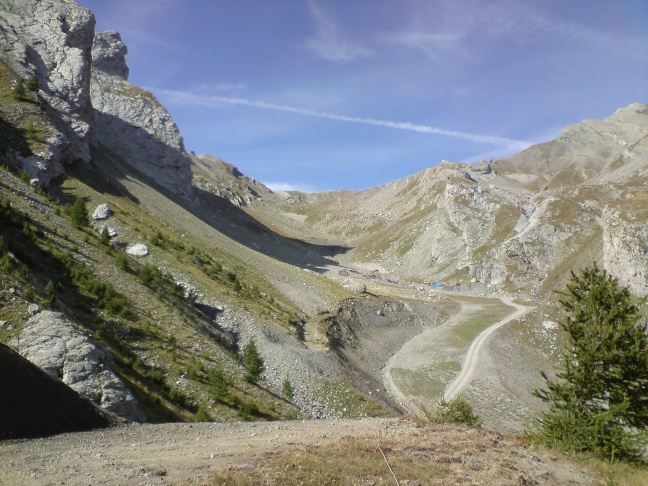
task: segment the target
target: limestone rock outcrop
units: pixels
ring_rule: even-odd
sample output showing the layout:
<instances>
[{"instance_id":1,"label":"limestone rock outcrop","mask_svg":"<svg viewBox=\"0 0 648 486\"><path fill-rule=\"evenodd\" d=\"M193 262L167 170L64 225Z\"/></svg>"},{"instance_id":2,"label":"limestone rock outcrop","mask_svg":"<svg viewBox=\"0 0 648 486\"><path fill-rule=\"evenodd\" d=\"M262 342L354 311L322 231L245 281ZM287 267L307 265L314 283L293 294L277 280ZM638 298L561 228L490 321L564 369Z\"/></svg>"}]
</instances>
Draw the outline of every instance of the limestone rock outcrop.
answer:
<instances>
[{"instance_id":1,"label":"limestone rock outcrop","mask_svg":"<svg viewBox=\"0 0 648 486\"><path fill-rule=\"evenodd\" d=\"M70 1L40 0L4 0L0 5L0 59L22 78L36 76L39 87L40 106L48 122L47 131L49 136L40 152L28 157L18 157L18 161L32 178L38 178L41 184L45 185L53 178L63 173L65 164L79 160L87 162L91 159L89 145L92 114L90 103L90 73L91 51L95 20L91 12Z\"/></svg>"},{"instance_id":2,"label":"limestone rock outcrop","mask_svg":"<svg viewBox=\"0 0 648 486\"><path fill-rule=\"evenodd\" d=\"M126 419L141 422L146 420L138 405L137 400L110 368L111 357L108 352L100 348L95 341L78 330L61 314L49 311L44 311L29 318L18 336L11 341L10 345L24 357L102 408Z\"/></svg>"},{"instance_id":3,"label":"limestone rock outcrop","mask_svg":"<svg viewBox=\"0 0 648 486\"><path fill-rule=\"evenodd\" d=\"M192 194L191 160L184 147L184 143L176 124L167 111L152 94L126 81L127 69L123 60L125 46L117 33L98 33L93 48L93 58L99 62L98 66L93 66L92 72L91 95L96 142L122 158L132 167L174 193L188 196Z\"/></svg>"},{"instance_id":4,"label":"limestone rock outcrop","mask_svg":"<svg viewBox=\"0 0 648 486\"><path fill-rule=\"evenodd\" d=\"M92 68L103 72L109 75L115 76L127 81L129 73L129 69L126 63L125 57L128 51L119 33L115 31L108 31L104 32L99 32L95 34L92 48Z\"/></svg>"}]
</instances>

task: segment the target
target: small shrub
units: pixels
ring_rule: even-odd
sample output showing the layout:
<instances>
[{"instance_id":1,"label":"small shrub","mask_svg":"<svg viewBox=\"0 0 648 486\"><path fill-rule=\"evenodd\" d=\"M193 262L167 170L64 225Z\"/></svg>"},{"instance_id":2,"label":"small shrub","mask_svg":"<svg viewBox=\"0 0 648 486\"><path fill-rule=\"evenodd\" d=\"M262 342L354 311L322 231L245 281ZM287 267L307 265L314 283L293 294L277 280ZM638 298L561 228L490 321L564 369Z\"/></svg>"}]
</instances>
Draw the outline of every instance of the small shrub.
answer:
<instances>
[{"instance_id":1,"label":"small shrub","mask_svg":"<svg viewBox=\"0 0 648 486\"><path fill-rule=\"evenodd\" d=\"M13 89L12 94L14 100L17 101L21 100L25 95L26 93L25 89L24 82L22 79L18 79Z\"/></svg>"},{"instance_id":2,"label":"small shrub","mask_svg":"<svg viewBox=\"0 0 648 486\"><path fill-rule=\"evenodd\" d=\"M56 297L56 292L55 287L52 281L49 281L46 286L44 290L44 298L46 302L46 305L49 306L53 302Z\"/></svg>"},{"instance_id":3,"label":"small shrub","mask_svg":"<svg viewBox=\"0 0 648 486\"><path fill-rule=\"evenodd\" d=\"M227 398L229 390L230 384L229 380L220 368L216 367L211 367L207 373L207 377L210 384L209 392L212 397L216 400L222 401Z\"/></svg>"},{"instance_id":4,"label":"small shrub","mask_svg":"<svg viewBox=\"0 0 648 486\"><path fill-rule=\"evenodd\" d=\"M0 256L3 256L7 254L8 250L8 246L1 234L0 237Z\"/></svg>"},{"instance_id":5,"label":"small shrub","mask_svg":"<svg viewBox=\"0 0 648 486\"><path fill-rule=\"evenodd\" d=\"M260 378L265 368L264 361L258 351L255 341L253 339L245 346L242 361L247 371L245 378L248 382L254 383Z\"/></svg>"},{"instance_id":6,"label":"small shrub","mask_svg":"<svg viewBox=\"0 0 648 486\"><path fill-rule=\"evenodd\" d=\"M211 422L214 420L213 419L205 408L201 406L198 410L195 417L197 422Z\"/></svg>"},{"instance_id":7,"label":"small shrub","mask_svg":"<svg viewBox=\"0 0 648 486\"><path fill-rule=\"evenodd\" d=\"M161 246L164 238L162 234L158 231L157 233L150 238L150 243L155 246Z\"/></svg>"},{"instance_id":8,"label":"small shrub","mask_svg":"<svg viewBox=\"0 0 648 486\"><path fill-rule=\"evenodd\" d=\"M164 376L161 370L157 368L152 368L152 369L147 372L146 371L145 377L150 381L158 385L158 386L162 386L166 383L165 382Z\"/></svg>"},{"instance_id":9,"label":"small shrub","mask_svg":"<svg viewBox=\"0 0 648 486\"><path fill-rule=\"evenodd\" d=\"M116 267L122 270L126 271L129 269L129 265L128 258L125 254L121 253L118 253L115 258L115 263Z\"/></svg>"},{"instance_id":10,"label":"small shrub","mask_svg":"<svg viewBox=\"0 0 648 486\"><path fill-rule=\"evenodd\" d=\"M192 357L187 368L187 375L188 379L195 381L199 378L200 374L203 370L202 364L194 357Z\"/></svg>"},{"instance_id":11,"label":"small shrub","mask_svg":"<svg viewBox=\"0 0 648 486\"><path fill-rule=\"evenodd\" d=\"M39 90L39 86L37 77L33 74L28 80L26 84L26 89L30 91L35 93Z\"/></svg>"},{"instance_id":12,"label":"small shrub","mask_svg":"<svg viewBox=\"0 0 648 486\"><path fill-rule=\"evenodd\" d=\"M103 245L109 245L110 241L110 237L108 233L108 230L106 226L104 226L100 234L99 242Z\"/></svg>"},{"instance_id":13,"label":"small shrub","mask_svg":"<svg viewBox=\"0 0 648 486\"><path fill-rule=\"evenodd\" d=\"M434 423L449 423L464 424L473 427L477 427L481 425L481 420L478 415L474 413L470 404L461 396L457 396L448 402L444 400L440 401L436 410L431 419Z\"/></svg>"},{"instance_id":14,"label":"small shrub","mask_svg":"<svg viewBox=\"0 0 648 486\"><path fill-rule=\"evenodd\" d=\"M140 269L139 274L139 280L143 285L150 286L155 280L159 278L159 274L160 274L159 270L152 266L147 264Z\"/></svg>"},{"instance_id":15,"label":"small shrub","mask_svg":"<svg viewBox=\"0 0 648 486\"><path fill-rule=\"evenodd\" d=\"M288 378L285 378L283 382L283 387L282 392L284 397L290 400L294 397L294 390L292 385Z\"/></svg>"}]
</instances>

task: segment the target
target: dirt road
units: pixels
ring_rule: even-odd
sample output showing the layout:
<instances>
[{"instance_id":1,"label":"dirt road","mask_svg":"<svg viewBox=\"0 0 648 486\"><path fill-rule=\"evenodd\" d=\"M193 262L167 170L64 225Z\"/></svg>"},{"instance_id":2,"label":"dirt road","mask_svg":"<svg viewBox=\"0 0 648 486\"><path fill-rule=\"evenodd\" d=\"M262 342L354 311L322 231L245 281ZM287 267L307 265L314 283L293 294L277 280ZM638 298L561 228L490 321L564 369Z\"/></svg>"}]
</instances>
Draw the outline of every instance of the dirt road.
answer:
<instances>
[{"instance_id":1,"label":"dirt road","mask_svg":"<svg viewBox=\"0 0 648 486\"><path fill-rule=\"evenodd\" d=\"M485 355L488 339L491 335L503 326L528 312L533 308L518 304L507 298L481 297L460 294L454 297L460 305L460 310L439 325L430 327L403 345L388 361L382 370L383 382L388 393L410 413L416 415L423 414L422 410L434 408L441 398L449 399L464 389L472 380Z\"/></svg>"},{"instance_id":2,"label":"dirt road","mask_svg":"<svg viewBox=\"0 0 648 486\"><path fill-rule=\"evenodd\" d=\"M596 474L582 470L545 452L533 450L513 437L506 437L494 431L442 425L425 426L403 419L364 419L360 420L317 420L292 422L165 424L134 425L82 433L66 434L44 439L0 442L0 485L14 486L87 485L108 485L115 486L204 484L214 472L250 468L288 452L294 457L304 456L306 447L313 445L348 459L350 464L377 455L376 445L381 441L397 474L402 478L412 478L400 484L424 484L416 479L412 464L425 461L424 471L434 470L436 480L425 484L492 484L505 485L534 484L540 486L563 484L584 485L603 484ZM369 483L366 476L350 476L342 484L391 484L392 476L380 459ZM353 444L358 444L364 459L352 454ZM296 484L285 480L262 484ZM244 478L251 474L248 470L243 472Z\"/></svg>"},{"instance_id":3,"label":"dirt road","mask_svg":"<svg viewBox=\"0 0 648 486\"><path fill-rule=\"evenodd\" d=\"M461 392L470 382L477 368L484 350L484 345L493 333L506 324L521 317L534 308L518 304L507 298L499 299L505 304L514 307L516 311L507 317L495 323L483 331L475 338L467 352L462 365L461 371L457 376L447 387L444 396L445 402L449 401Z\"/></svg>"},{"instance_id":4,"label":"dirt road","mask_svg":"<svg viewBox=\"0 0 648 486\"><path fill-rule=\"evenodd\" d=\"M43 439L0 442L0 484L28 486L61 485L157 485L196 483L207 478L213 471L253 464L277 454L311 444L327 442L349 436L377 436L378 430L386 437L398 426L398 419L365 419L359 420L307 421L242 423L179 423L134 425L83 433L65 434Z\"/></svg>"}]
</instances>

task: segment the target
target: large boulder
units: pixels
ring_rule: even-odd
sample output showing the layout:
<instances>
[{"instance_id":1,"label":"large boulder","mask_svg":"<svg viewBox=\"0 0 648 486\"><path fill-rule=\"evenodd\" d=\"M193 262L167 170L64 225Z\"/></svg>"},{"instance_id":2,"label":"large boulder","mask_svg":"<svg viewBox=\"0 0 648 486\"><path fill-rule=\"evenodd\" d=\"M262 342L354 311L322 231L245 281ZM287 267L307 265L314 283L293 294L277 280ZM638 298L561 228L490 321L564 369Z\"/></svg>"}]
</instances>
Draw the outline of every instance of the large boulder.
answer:
<instances>
[{"instance_id":1,"label":"large boulder","mask_svg":"<svg viewBox=\"0 0 648 486\"><path fill-rule=\"evenodd\" d=\"M106 410L124 418L135 421L144 421L145 417L135 398L110 368L112 358L108 351L101 348L94 340L77 330L62 314L49 311L45 311L29 318L18 337L14 338L9 344L23 356L52 376L59 379L80 394Z\"/></svg>"}]
</instances>

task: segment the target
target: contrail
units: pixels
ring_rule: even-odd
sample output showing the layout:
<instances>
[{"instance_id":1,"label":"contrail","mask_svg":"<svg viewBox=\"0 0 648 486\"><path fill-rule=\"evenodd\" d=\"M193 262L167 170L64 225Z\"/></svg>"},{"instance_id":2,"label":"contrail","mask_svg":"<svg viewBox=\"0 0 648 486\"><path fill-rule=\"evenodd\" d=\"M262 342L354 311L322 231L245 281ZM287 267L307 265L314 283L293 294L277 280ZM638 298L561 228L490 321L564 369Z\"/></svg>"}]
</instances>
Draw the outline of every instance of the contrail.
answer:
<instances>
[{"instance_id":1,"label":"contrail","mask_svg":"<svg viewBox=\"0 0 648 486\"><path fill-rule=\"evenodd\" d=\"M158 88L145 88L151 91L168 96L180 101L203 105L214 105L224 103L286 112L315 117L354 123L392 128L423 133L449 136L504 147L512 150L521 151L532 145L530 142L501 137L463 132L407 122L400 122L360 117L317 111L296 107L235 97L213 96L200 96L192 93Z\"/></svg>"}]
</instances>

